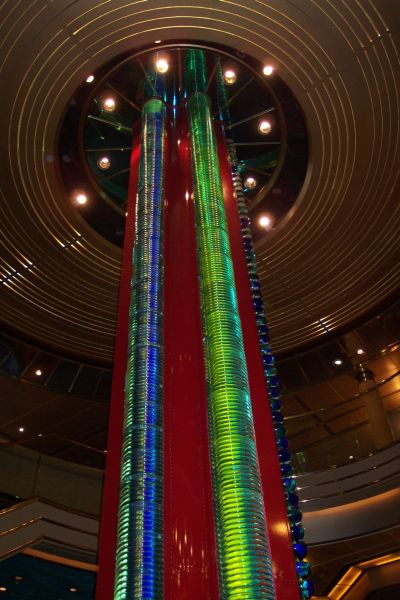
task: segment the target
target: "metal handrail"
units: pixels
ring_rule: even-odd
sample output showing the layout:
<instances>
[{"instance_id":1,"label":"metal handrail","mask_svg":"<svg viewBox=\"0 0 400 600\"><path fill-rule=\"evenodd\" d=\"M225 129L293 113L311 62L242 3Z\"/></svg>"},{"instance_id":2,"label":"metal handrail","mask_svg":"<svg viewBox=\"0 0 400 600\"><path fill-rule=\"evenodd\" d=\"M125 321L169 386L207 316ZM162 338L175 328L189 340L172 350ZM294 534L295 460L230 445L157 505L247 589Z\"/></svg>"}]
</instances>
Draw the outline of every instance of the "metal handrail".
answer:
<instances>
[{"instance_id":1,"label":"metal handrail","mask_svg":"<svg viewBox=\"0 0 400 600\"><path fill-rule=\"evenodd\" d=\"M5 559L12 555L17 554L28 548L29 549L38 544L44 541L57 544L58 546L60 543L58 539L52 537L41 535L31 539L25 543L18 546L13 547L10 551L6 553L1 556L1 560ZM92 549L87 547L76 544L72 544L64 540L62 542L62 546L87 553L95 554Z\"/></svg>"},{"instance_id":2,"label":"metal handrail","mask_svg":"<svg viewBox=\"0 0 400 600\"><path fill-rule=\"evenodd\" d=\"M37 502L68 513L77 516L94 521L98 522L98 517L86 512L80 511L59 503L43 498L39 496L33 496L29 498L11 506L4 508L0 510L0 517L18 510L20 510Z\"/></svg>"},{"instance_id":3,"label":"metal handrail","mask_svg":"<svg viewBox=\"0 0 400 600\"><path fill-rule=\"evenodd\" d=\"M341 406L346 405L350 402L366 395L373 390L378 389L395 378L400 375L400 369L387 378L377 383L366 391L360 392L351 397L341 401L331 406L327 407L323 407L294 415L291 415L284 417L284 420L288 420L305 417L311 415L319 413L327 410L331 410Z\"/></svg>"},{"instance_id":4,"label":"metal handrail","mask_svg":"<svg viewBox=\"0 0 400 600\"><path fill-rule=\"evenodd\" d=\"M9 448L14 447L21 447L25 444L34 441L45 439L51 437L53 437L66 442L70 444L90 450L99 454L103 455L107 454L107 450L101 450L81 442L71 439L59 434L51 433L46 433L44 434L39 434L26 438L16 441L4 442L0 442L0 450Z\"/></svg>"},{"instance_id":5,"label":"metal handrail","mask_svg":"<svg viewBox=\"0 0 400 600\"><path fill-rule=\"evenodd\" d=\"M336 471L339 469L349 465L354 465L363 460L367 460L391 448L398 446L400 450L400 442L396 441L394 443L367 456L355 461L334 467L332 466L327 468L305 472L293 475L296 480L307 476L311 476L332 471ZM301 490L318 485L325 485L345 480L366 473L382 466L384 466L400 458L400 452L399 454L388 460L360 471L341 477L336 477L332 479L315 484L301 486Z\"/></svg>"},{"instance_id":6,"label":"metal handrail","mask_svg":"<svg viewBox=\"0 0 400 600\"><path fill-rule=\"evenodd\" d=\"M68 531L72 531L86 535L96 538L98 537L98 533L75 527L69 524L57 521L50 519L43 515L39 515L20 524L7 530L0 532L0 537L6 536L22 529L28 527L33 524L39 522L49 523L50 525L54 525L68 529Z\"/></svg>"},{"instance_id":7,"label":"metal handrail","mask_svg":"<svg viewBox=\"0 0 400 600\"><path fill-rule=\"evenodd\" d=\"M396 478L398 476L398 472L394 474L391 474L381 478L373 481L367 484L365 484L352 488L348 490L338 490L337 492L315 497L311 498L300 499L298 503L308 503L313 501L324 500L338 496L341 496L349 494L362 489L368 489L375 485L388 480Z\"/></svg>"}]
</instances>

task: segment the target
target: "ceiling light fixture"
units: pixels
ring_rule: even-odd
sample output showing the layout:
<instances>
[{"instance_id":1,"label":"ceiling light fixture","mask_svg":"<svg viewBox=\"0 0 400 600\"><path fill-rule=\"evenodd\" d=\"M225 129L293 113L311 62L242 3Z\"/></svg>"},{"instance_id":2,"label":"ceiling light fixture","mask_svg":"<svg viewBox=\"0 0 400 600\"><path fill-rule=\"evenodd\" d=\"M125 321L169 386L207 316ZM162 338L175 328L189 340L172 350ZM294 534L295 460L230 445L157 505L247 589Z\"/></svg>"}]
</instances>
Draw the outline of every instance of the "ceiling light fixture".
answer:
<instances>
[{"instance_id":1,"label":"ceiling light fixture","mask_svg":"<svg viewBox=\"0 0 400 600\"><path fill-rule=\"evenodd\" d=\"M253 189L256 187L257 183L256 179L250 176L251 177L247 177L244 183L245 183L245 187L248 189Z\"/></svg>"},{"instance_id":2,"label":"ceiling light fixture","mask_svg":"<svg viewBox=\"0 0 400 600\"><path fill-rule=\"evenodd\" d=\"M158 73L163 74L167 72L169 67L168 61L164 58L161 58L157 60L155 64L155 67Z\"/></svg>"},{"instance_id":3,"label":"ceiling light fixture","mask_svg":"<svg viewBox=\"0 0 400 600\"><path fill-rule=\"evenodd\" d=\"M274 70L272 66L270 65L265 65L263 68L263 74L266 76L270 76L273 72Z\"/></svg>"},{"instance_id":4,"label":"ceiling light fixture","mask_svg":"<svg viewBox=\"0 0 400 600\"><path fill-rule=\"evenodd\" d=\"M36 369L35 371L35 375L38 377L42 376L43 373L41 369Z\"/></svg>"},{"instance_id":5,"label":"ceiling light fixture","mask_svg":"<svg viewBox=\"0 0 400 600\"><path fill-rule=\"evenodd\" d=\"M271 227L271 219L269 216L265 215L264 215L260 217L259 222L259 223L263 228L268 229Z\"/></svg>"},{"instance_id":6,"label":"ceiling light fixture","mask_svg":"<svg viewBox=\"0 0 400 600\"><path fill-rule=\"evenodd\" d=\"M86 204L87 200L88 199L86 194L82 193L78 193L75 197L76 202L81 205L82 205Z\"/></svg>"},{"instance_id":7,"label":"ceiling light fixture","mask_svg":"<svg viewBox=\"0 0 400 600\"><path fill-rule=\"evenodd\" d=\"M97 164L100 169L105 170L109 169L111 164L110 159L107 157L102 157L98 159Z\"/></svg>"},{"instance_id":8,"label":"ceiling light fixture","mask_svg":"<svg viewBox=\"0 0 400 600\"><path fill-rule=\"evenodd\" d=\"M365 351L363 349L359 348L358 350L357 348L357 354L360 355L365 354Z\"/></svg>"},{"instance_id":9,"label":"ceiling light fixture","mask_svg":"<svg viewBox=\"0 0 400 600\"><path fill-rule=\"evenodd\" d=\"M157 40L153 43L157 44L160 44L162 40Z\"/></svg>"},{"instance_id":10,"label":"ceiling light fixture","mask_svg":"<svg viewBox=\"0 0 400 600\"><path fill-rule=\"evenodd\" d=\"M260 122L258 126L259 132L264 135L269 133L271 130L271 126L270 122L264 120Z\"/></svg>"},{"instance_id":11,"label":"ceiling light fixture","mask_svg":"<svg viewBox=\"0 0 400 600\"><path fill-rule=\"evenodd\" d=\"M227 69L224 73L224 80L227 85L231 85L234 84L237 78L235 71L231 69Z\"/></svg>"},{"instance_id":12,"label":"ceiling light fixture","mask_svg":"<svg viewBox=\"0 0 400 600\"><path fill-rule=\"evenodd\" d=\"M71 592L78 592L78 588L74 587L70 587L69 590Z\"/></svg>"},{"instance_id":13,"label":"ceiling light fixture","mask_svg":"<svg viewBox=\"0 0 400 600\"><path fill-rule=\"evenodd\" d=\"M2 586L1 588L0 586L0 592L6 592L7 590L7 588Z\"/></svg>"},{"instance_id":14,"label":"ceiling light fixture","mask_svg":"<svg viewBox=\"0 0 400 600\"><path fill-rule=\"evenodd\" d=\"M343 364L343 361L340 359L335 359L333 362L333 363L335 366L339 366Z\"/></svg>"},{"instance_id":15,"label":"ceiling light fixture","mask_svg":"<svg viewBox=\"0 0 400 600\"><path fill-rule=\"evenodd\" d=\"M23 427L19 427L18 430L19 432L23 433L25 430L25 428Z\"/></svg>"},{"instance_id":16,"label":"ceiling light fixture","mask_svg":"<svg viewBox=\"0 0 400 600\"><path fill-rule=\"evenodd\" d=\"M92 83L93 82L95 78L94 75L90 75L86 78L86 82L88 83Z\"/></svg>"},{"instance_id":17,"label":"ceiling light fixture","mask_svg":"<svg viewBox=\"0 0 400 600\"><path fill-rule=\"evenodd\" d=\"M115 99L111 97L108 97L104 99L102 103L102 108L107 112L112 112L115 110L116 104Z\"/></svg>"}]
</instances>

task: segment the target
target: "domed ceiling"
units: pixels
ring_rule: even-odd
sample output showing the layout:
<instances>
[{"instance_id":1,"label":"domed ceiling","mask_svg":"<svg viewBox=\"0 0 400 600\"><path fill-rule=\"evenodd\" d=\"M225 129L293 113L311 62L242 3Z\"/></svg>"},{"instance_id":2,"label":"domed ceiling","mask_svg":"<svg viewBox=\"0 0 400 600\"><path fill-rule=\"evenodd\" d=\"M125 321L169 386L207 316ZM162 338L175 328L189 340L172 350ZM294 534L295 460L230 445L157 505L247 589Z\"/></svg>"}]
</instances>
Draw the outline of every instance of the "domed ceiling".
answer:
<instances>
[{"instance_id":1,"label":"domed ceiling","mask_svg":"<svg viewBox=\"0 0 400 600\"><path fill-rule=\"evenodd\" d=\"M123 54L88 76L77 90L70 102L60 128L58 151L60 171L65 189L85 220L108 240L117 245L123 246L131 151L139 136L142 110L146 98L145 89L151 94L156 92L157 72L156 65L160 60L166 73L157 77L165 79L164 100L174 116L177 108L186 104L187 94L183 79L183 64L188 45L179 42L166 44L159 40L151 48ZM222 48L217 51L197 44L206 53L207 87L215 123L221 120L221 103L226 102L229 109L232 136L234 140L245 191L254 223L253 231L255 239L279 224L292 207L304 182L308 161L308 135L303 115L296 99L270 64L265 65L233 49ZM260 218L267 219L265 227L260 225Z\"/></svg>"},{"instance_id":2,"label":"domed ceiling","mask_svg":"<svg viewBox=\"0 0 400 600\"><path fill-rule=\"evenodd\" d=\"M160 39L163 45L179 41L239 52L243 63L273 64L277 76L291 92L307 125L309 150L307 173L296 201L275 229L260 233L256 245L261 278L275 352L287 352L319 340L371 313L398 293L399 261L399 104L396 83L400 81L398 11L397 3L381 0L239 1L186 2L182 5L154 1L40 0L33 2L7 0L2 3L0 23L2 108L0 118L1 199L0 318L3 326L42 345L96 362L110 363L113 353L121 249L96 231L81 215L62 177L59 143L61 125L79 90L90 74L98 74L117 57L143 49L153 49Z\"/></svg>"}]
</instances>

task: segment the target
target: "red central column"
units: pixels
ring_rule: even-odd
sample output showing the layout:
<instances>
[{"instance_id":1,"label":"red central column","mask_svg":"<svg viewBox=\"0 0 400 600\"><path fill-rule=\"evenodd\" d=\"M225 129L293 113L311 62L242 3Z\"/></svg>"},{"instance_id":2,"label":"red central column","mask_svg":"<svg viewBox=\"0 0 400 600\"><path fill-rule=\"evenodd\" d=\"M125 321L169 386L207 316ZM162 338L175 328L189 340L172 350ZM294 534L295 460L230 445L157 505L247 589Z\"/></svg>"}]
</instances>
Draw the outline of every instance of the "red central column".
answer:
<instances>
[{"instance_id":1,"label":"red central column","mask_svg":"<svg viewBox=\"0 0 400 600\"><path fill-rule=\"evenodd\" d=\"M219 600L212 505L211 472L208 447L207 418L207 404L200 315L196 244L189 142L184 109L179 108L175 126L170 128L168 139L168 157L166 177L164 313L164 557L165 570L164 589L164 600Z\"/></svg>"},{"instance_id":2,"label":"red central column","mask_svg":"<svg viewBox=\"0 0 400 600\"><path fill-rule=\"evenodd\" d=\"M215 600L219 599L207 419L207 403L201 327L194 213L189 143L185 111L177 108L177 121L169 127L166 166L166 193L164 263L164 538L164 600ZM235 197L228 158L223 137L219 132L218 139L220 164L240 315L247 362L258 453L273 563L276 598L280 600L297 600L299 593L272 423L266 392L266 388ZM132 155L123 265L121 278L107 459L99 552L100 569L97 583L96 600L109 600L113 599L114 571L120 466L120 445L122 429L130 289L132 247L134 231L134 208L137 186L137 172L140 150L136 141Z\"/></svg>"}]
</instances>

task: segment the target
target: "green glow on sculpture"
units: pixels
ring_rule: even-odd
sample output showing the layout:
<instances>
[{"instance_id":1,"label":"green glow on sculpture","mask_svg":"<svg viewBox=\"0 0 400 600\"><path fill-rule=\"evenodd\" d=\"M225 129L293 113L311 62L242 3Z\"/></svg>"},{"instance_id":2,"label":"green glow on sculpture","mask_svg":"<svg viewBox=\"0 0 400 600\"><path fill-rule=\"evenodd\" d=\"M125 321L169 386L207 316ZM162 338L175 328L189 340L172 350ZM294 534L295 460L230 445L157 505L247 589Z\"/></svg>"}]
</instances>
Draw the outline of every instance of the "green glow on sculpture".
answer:
<instances>
[{"instance_id":1,"label":"green glow on sculpture","mask_svg":"<svg viewBox=\"0 0 400 600\"><path fill-rule=\"evenodd\" d=\"M301 597L305 599L312 595L312 584L310 580L310 563L298 557L298 544L303 552L306 547L303 541L304 530L301 525L301 513L294 517L297 511L296 480L292 477L293 469L290 463L290 453L281 451L288 447L281 408L279 384L275 362L270 345L266 318L260 291L261 287L258 275L248 209L236 148L230 128L231 120L228 89L225 83L220 57L217 58L216 69L217 98L221 121L224 125L225 141L230 160L242 232L245 254L253 300L254 313L257 325L261 355L264 365L264 371L275 430L277 449L282 471L282 477L287 513L287 518L291 523L291 533L296 569Z\"/></svg>"},{"instance_id":2,"label":"green glow on sculpture","mask_svg":"<svg viewBox=\"0 0 400 600\"><path fill-rule=\"evenodd\" d=\"M185 65L185 79L189 95L188 107L195 200L197 242L204 345L207 381L210 447L213 473L213 490L217 539L220 592L221 599L259 600L274 598L272 574L255 440L247 371L234 279L217 150L208 97L204 93L206 81L204 53L199 50L188 50Z\"/></svg>"}]
</instances>

